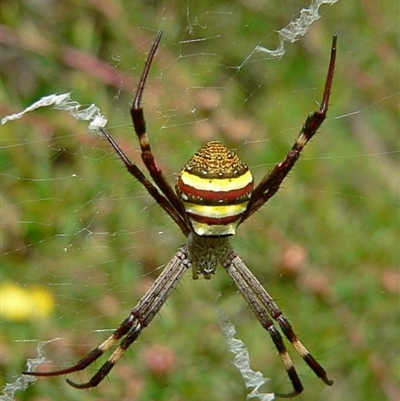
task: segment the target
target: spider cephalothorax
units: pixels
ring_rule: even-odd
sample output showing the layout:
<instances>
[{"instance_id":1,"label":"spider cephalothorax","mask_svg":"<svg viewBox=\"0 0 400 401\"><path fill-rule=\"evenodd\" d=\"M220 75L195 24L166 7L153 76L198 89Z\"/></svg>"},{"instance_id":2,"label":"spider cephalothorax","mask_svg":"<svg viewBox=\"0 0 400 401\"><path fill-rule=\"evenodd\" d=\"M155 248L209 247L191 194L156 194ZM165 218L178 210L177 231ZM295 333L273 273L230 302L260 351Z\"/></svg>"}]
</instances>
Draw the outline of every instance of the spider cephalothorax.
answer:
<instances>
[{"instance_id":1,"label":"spider cephalothorax","mask_svg":"<svg viewBox=\"0 0 400 401\"><path fill-rule=\"evenodd\" d=\"M270 199L278 190L282 182L298 159L303 148L314 135L324 120L327 112L336 56L336 34L333 38L330 62L320 109L308 115L297 139L283 161L279 163L254 187L252 174L235 153L217 141L209 142L193 156L180 172L176 181L175 191L168 182L156 162L150 147L141 101L149 69L161 38L160 31L149 54L130 113L141 148L142 159L153 181L152 183L136 165L130 161L113 138L105 129L100 129L128 170L146 189L179 227L187 239L185 244L178 250L147 292L113 334L85 357L69 368L48 372L23 372L27 374L39 376L55 376L83 370L120 341L118 346L108 359L88 382L79 384L67 379L68 383L77 388L87 388L97 386L110 371L126 350L139 336L144 328L149 325L190 267L193 271L193 278L197 279L201 273L208 280L218 265L224 268L233 281L264 329L268 332L278 351L294 389L289 394L279 394L283 397L293 397L303 391L303 386L285 346L282 336L272 321L276 321L281 331L312 370L326 385L332 385L333 381L327 378L326 372L298 339L291 326L273 299L231 247L229 239L240 225Z\"/></svg>"}]
</instances>

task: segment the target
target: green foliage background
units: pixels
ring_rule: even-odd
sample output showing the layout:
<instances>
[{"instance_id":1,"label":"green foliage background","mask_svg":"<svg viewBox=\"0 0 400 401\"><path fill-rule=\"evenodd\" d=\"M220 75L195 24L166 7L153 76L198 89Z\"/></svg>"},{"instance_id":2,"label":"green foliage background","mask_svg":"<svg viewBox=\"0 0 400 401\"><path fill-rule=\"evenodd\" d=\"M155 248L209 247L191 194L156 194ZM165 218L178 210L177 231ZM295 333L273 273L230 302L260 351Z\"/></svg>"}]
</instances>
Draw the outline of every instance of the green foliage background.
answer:
<instances>
[{"instance_id":1,"label":"green foliage background","mask_svg":"<svg viewBox=\"0 0 400 401\"><path fill-rule=\"evenodd\" d=\"M283 158L309 112L317 108L326 75L332 32L338 32L338 58L329 116L280 191L259 213L242 226L233 242L239 253L282 308L300 337L336 382L332 388L324 386L292 351L292 355L306 388L302 400L395 400L399 390L399 113L398 5L388 1L344 1L321 7L322 17L299 42L289 46L282 60L270 60L258 53L238 69L257 44L274 49L278 44L274 31L286 26L307 2L173 1L67 1L61 2L1 1L1 116L20 111L44 95L73 91L72 97L83 104L96 103L108 118L108 129L133 160L140 162L128 110L147 53L158 29L165 31L143 101L153 149L171 182L187 159L207 140L218 139L233 147L258 178ZM184 239L181 233L127 173L102 139L88 135L85 125L62 113L43 108L1 128L1 281L15 283L27 289L38 283L54 295L54 310L50 315L17 321L1 317L1 384L16 380L28 357L35 357L37 341L63 337L46 348L46 354L60 369L79 359L108 335L128 313ZM189 273L157 318L98 388L85 392L68 387L63 378L39 379L32 387L15 395L17 400L246 400L246 390L218 327L216 307L227 310L242 340L248 347L253 368L271 378L267 391L286 392L291 386L271 342L221 269L210 282L192 280ZM92 376L100 363L86 370ZM86 380L84 372L73 379Z\"/></svg>"}]
</instances>

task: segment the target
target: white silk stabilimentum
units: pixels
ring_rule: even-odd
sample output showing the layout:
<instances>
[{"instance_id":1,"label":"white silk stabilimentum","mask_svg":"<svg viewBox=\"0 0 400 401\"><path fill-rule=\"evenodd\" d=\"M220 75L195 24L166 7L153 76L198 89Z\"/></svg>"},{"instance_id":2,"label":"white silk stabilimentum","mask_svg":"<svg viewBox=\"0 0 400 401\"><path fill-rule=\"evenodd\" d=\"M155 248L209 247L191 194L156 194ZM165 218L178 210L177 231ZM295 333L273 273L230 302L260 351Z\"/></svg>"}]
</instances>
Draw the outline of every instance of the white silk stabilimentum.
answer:
<instances>
[{"instance_id":1,"label":"white silk stabilimentum","mask_svg":"<svg viewBox=\"0 0 400 401\"><path fill-rule=\"evenodd\" d=\"M236 333L234 325L230 321L227 312L218 310L218 320L220 327L228 346L228 348L235 356L232 362L238 369L242 375L244 381L247 389L249 392L247 395L247 400L256 399L260 401L271 401L275 399L274 393L260 393L259 388L271 379L263 377L262 372L254 372L250 367L250 357L245 345L241 340L233 338Z\"/></svg>"},{"instance_id":2,"label":"white silk stabilimentum","mask_svg":"<svg viewBox=\"0 0 400 401\"><path fill-rule=\"evenodd\" d=\"M90 122L88 128L90 133L96 134L100 135L100 128L104 128L107 123L107 119L101 113L99 108L94 104L92 104L87 108L80 110L81 104L75 100L71 100L70 93L59 94L55 94L43 97L22 111L18 113L4 117L2 120L2 125L6 124L7 122L21 118L25 114L42 107L53 106L53 109L66 111L78 120Z\"/></svg>"}]
</instances>

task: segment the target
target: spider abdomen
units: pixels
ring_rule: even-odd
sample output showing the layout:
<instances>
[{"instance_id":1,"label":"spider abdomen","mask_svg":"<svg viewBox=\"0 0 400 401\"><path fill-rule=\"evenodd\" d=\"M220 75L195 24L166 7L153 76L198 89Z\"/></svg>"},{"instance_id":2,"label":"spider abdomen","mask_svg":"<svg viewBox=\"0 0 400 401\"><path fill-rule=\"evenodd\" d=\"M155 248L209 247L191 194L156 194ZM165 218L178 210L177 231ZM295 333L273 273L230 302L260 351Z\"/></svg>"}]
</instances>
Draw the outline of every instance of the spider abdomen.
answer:
<instances>
[{"instance_id":1,"label":"spider abdomen","mask_svg":"<svg viewBox=\"0 0 400 401\"><path fill-rule=\"evenodd\" d=\"M176 190L183 204L193 229L198 236L225 236L234 234L241 217L247 207L254 185L252 175L248 168L235 153L218 141L211 141L198 151L182 169L176 181Z\"/></svg>"}]
</instances>

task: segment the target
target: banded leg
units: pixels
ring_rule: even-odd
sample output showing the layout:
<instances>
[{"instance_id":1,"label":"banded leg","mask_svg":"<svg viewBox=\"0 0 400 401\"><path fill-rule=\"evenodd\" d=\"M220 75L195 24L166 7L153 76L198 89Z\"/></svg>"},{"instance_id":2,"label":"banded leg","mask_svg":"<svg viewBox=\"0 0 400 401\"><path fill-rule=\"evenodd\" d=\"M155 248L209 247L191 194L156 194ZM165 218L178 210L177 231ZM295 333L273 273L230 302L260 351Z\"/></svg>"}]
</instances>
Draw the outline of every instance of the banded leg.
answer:
<instances>
[{"instance_id":1,"label":"banded leg","mask_svg":"<svg viewBox=\"0 0 400 401\"><path fill-rule=\"evenodd\" d=\"M275 327L271 318L275 320L279 325L283 333L306 363L323 382L328 385L332 385L333 381L328 378L325 370L308 351L296 336L290 324L284 316L275 302L272 298L235 252L232 252L227 260L223 265L261 324L269 333L277 349L293 386L293 392L286 394L276 394L281 397L290 398L300 394L303 390L303 386L285 346L281 335Z\"/></svg>"},{"instance_id":2,"label":"banded leg","mask_svg":"<svg viewBox=\"0 0 400 401\"><path fill-rule=\"evenodd\" d=\"M172 187L168 182L161 169L157 164L154 156L151 150L150 143L147 132L143 109L141 105L141 101L147 79L151 64L156 53L163 32L158 32L147 59L145 65L138 87L130 112L135 131L138 138L142 153L141 155L144 163L155 183L181 216L186 216L183 206Z\"/></svg>"},{"instance_id":3,"label":"banded leg","mask_svg":"<svg viewBox=\"0 0 400 401\"><path fill-rule=\"evenodd\" d=\"M159 32L156 37L148 56L145 65L130 112L135 131L140 143L142 160L158 188L150 182L136 164L132 163L109 133L103 127L101 130L103 134L109 142L130 173L146 188L148 192L170 216L180 228L185 236L188 236L190 231L188 223L185 219L186 214L181 202L159 167L156 163L152 153L148 136L146 130L146 124L143 109L141 106L141 101L150 67L157 50L163 32Z\"/></svg>"},{"instance_id":4,"label":"banded leg","mask_svg":"<svg viewBox=\"0 0 400 401\"><path fill-rule=\"evenodd\" d=\"M269 200L278 190L285 177L286 177L300 156L300 153L308 142L315 134L325 119L327 114L336 58L336 53L337 35L335 34L332 41L330 61L323 96L319 110L309 114L295 143L282 162L277 164L262 180L253 191L252 195L247 208L242 217L240 225Z\"/></svg>"},{"instance_id":5,"label":"banded leg","mask_svg":"<svg viewBox=\"0 0 400 401\"><path fill-rule=\"evenodd\" d=\"M114 333L101 344L87 355L71 367L60 370L48 372L23 372L23 374L38 376L57 376L71 373L83 370L90 365L114 345L121 340L120 344L92 378L88 382L80 384L67 379L68 384L76 388L83 389L97 386L104 378L118 361L127 349L139 336L144 328L149 325L152 320L159 311L169 296L181 280L187 270L190 266L186 245L177 252L151 287L138 303L121 325L116 329Z\"/></svg>"},{"instance_id":6,"label":"banded leg","mask_svg":"<svg viewBox=\"0 0 400 401\"><path fill-rule=\"evenodd\" d=\"M130 161L114 139L108 132L108 131L103 128L101 130L103 134L126 167L129 173L135 177L146 189L148 192L157 202L168 214L180 228L184 235L188 236L190 232L190 229L185 221L175 208L165 196L159 191L157 187L152 184L146 177L136 164Z\"/></svg>"}]
</instances>

